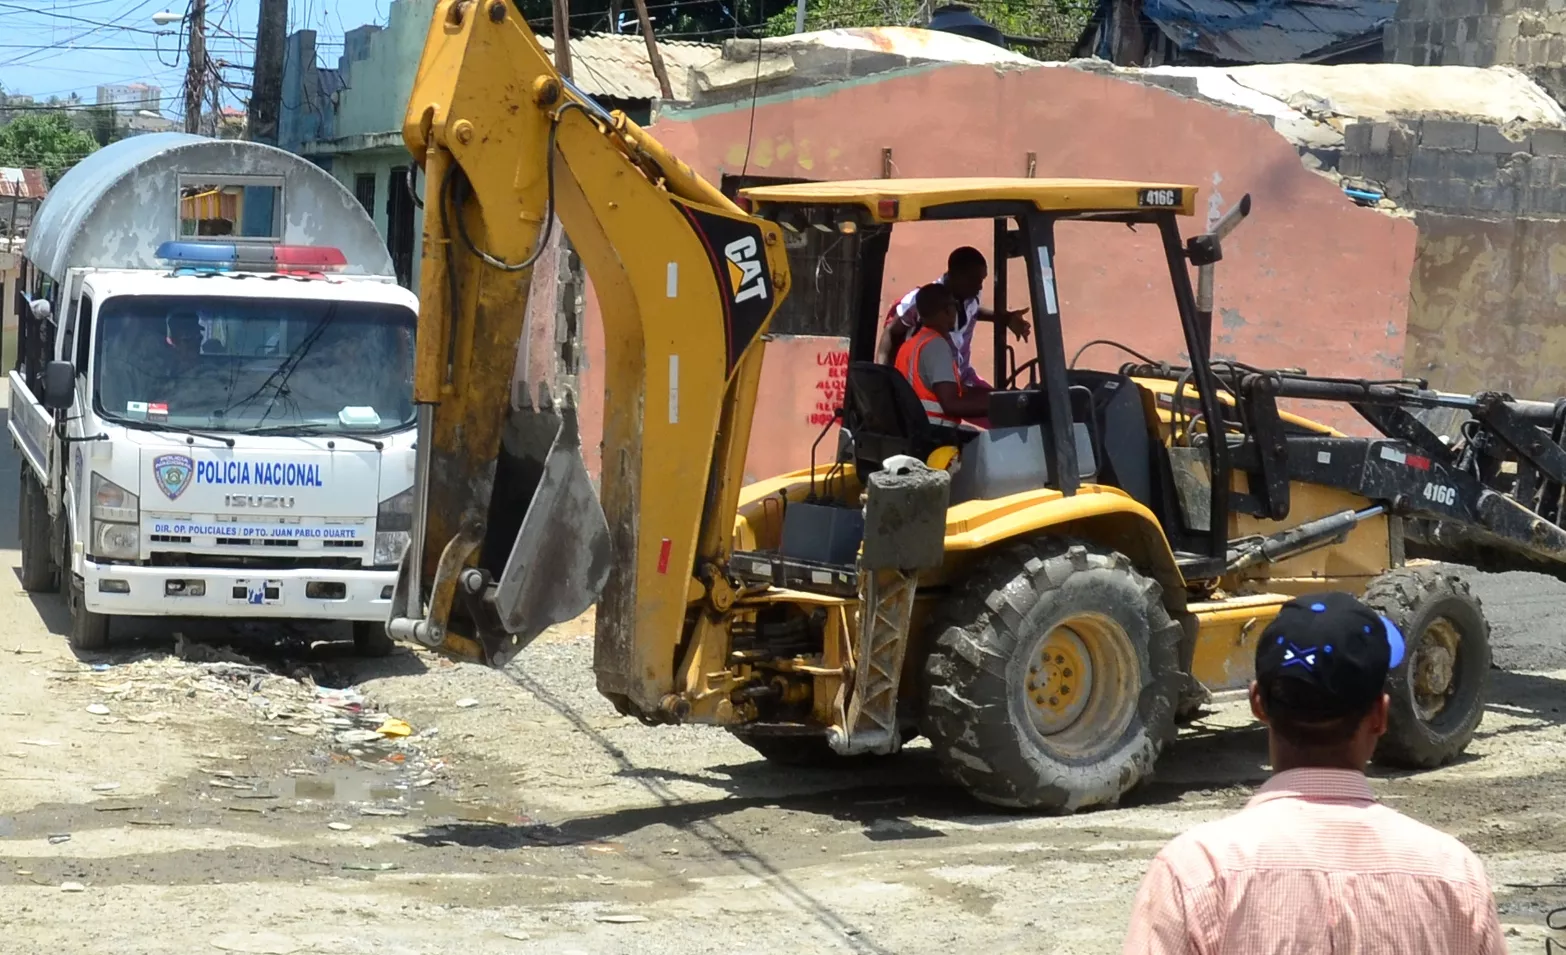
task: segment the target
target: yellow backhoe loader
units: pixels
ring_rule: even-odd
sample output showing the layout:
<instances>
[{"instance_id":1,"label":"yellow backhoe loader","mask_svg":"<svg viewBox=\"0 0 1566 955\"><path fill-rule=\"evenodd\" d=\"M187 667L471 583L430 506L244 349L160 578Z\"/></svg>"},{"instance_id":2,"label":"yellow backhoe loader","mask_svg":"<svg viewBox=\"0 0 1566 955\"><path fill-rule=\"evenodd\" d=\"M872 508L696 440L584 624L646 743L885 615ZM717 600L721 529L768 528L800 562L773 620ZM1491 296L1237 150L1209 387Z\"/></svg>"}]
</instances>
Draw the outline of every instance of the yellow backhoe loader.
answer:
<instances>
[{"instance_id":1,"label":"yellow backhoe loader","mask_svg":"<svg viewBox=\"0 0 1566 955\"><path fill-rule=\"evenodd\" d=\"M1392 720L1380 757L1407 766L1434 766L1458 756L1473 735L1485 705L1489 627L1465 583L1435 566L1406 567L1409 555L1560 573L1566 548L1561 518L1566 413L1549 404L1431 393L1422 382L1321 378L1210 357L1213 275L1224 237L1249 210L1248 199L1210 231L1184 239L1177 223L1198 208L1196 188L1184 184L1034 179L877 180L755 187L731 202L620 113L608 113L555 71L513 3L444 0L436 8L403 133L425 174L426 226L415 376L420 413L415 519L388 627L394 637L503 665L543 630L597 605L594 665L600 692L647 723L703 722L724 725L770 759L793 761L890 754L923 733L946 773L984 801L1053 812L1111 803L1150 774L1161 750L1208 690L1246 685L1257 636L1289 595L1335 586L1361 593L1404 630L1409 652L1391 679ZM998 337L988 431L963 433L930 424L908 382L873 360L891 232L965 218L993 223L994 307L1028 306L1038 352L1024 361ZM790 285L785 232L829 230L845 242L859 298L839 446L833 459L742 488L769 322ZM1055 270L1063 222L1148 230L1160 240L1188 367L1140 360L1112 371L1067 367ZM601 491L595 492L581 456L575 399L532 383L511 386L531 267L557 215L581 258L601 306L606 347ZM1352 438L1278 408L1291 397L1349 403L1383 436ZM1422 417L1432 409L1466 418L1456 441L1434 433ZM1014 296L1003 262L1024 263L1028 288Z\"/></svg>"}]
</instances>

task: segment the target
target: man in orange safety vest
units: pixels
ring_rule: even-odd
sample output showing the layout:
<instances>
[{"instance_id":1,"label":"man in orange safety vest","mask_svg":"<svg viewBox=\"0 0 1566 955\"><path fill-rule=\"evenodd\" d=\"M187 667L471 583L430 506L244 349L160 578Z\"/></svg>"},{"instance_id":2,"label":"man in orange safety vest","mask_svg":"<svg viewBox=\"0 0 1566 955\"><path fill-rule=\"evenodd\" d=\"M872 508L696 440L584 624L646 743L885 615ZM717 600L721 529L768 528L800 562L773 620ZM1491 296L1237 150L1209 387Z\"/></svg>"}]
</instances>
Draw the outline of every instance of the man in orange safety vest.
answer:
<instances>
[{"instance_id":1,"label":"man in orange safety vest","mask_svg":"<svg viewBox=\"0 0 1566 955\"><path fill-rule=\"evenodd\" d=\"M984 386L964 385L956 353L950 334L957 320L956 300L951 290L945 284L933 283L921 287L914 296L919 318L919 328L901 344L895 359L895 369L910 382L932 424L955 428L969 424L984 426L987 422L990 389Z\"/></svg>"}]
</instances>

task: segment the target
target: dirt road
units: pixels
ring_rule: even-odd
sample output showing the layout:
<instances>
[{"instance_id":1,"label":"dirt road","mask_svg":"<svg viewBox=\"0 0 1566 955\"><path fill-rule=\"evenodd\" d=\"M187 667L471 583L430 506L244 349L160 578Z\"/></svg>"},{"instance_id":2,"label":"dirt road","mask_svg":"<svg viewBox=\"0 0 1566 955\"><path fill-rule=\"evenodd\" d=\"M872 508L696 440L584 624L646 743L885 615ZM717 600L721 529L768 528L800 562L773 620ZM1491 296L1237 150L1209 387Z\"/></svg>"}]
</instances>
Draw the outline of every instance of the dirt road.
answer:
<instances>
[{"instance_id":1,"label":"dirt road","mask_svg":"<svg viewBox=\"0 0 1566 955\"><path fill-rule=\"evenodd\" d=\"M871 953L1115 953L1145 862L1172 833L1235 809L1265 775L1263 738L1232 704L1185 733L1163 761L1156 781L1115 810L1057 819L990 812L942 783L921 744L870 771L810 772L774 770L724 733L700 728L650 729L617 716L591 688L589 628L581 622L548 636L503 674L409 652L375 663L354 660L343 632L301 629L213 628L162 620L118 631L113 654L80 660L66 648L59 600L26 597L10 575L0 597L0 949L2 953L595 953L755 953L777 951ZM1481 853L1495 881L1513 952L1543 952L1545 911L1566 903L1566 888L1506 888L1509 883L1566 883L1562 706L1566 667L1566 585L1510 575L1477 580L1494 622L1497 663L1492 706L1468 760L1439 772L1376 779L1377 790L1393 805L1461 837ZM14 548L16 464L7 442L0 461L0 546ZM0 549L0 573L13 573L18 554Z\"/></svg>"}]
</instances>

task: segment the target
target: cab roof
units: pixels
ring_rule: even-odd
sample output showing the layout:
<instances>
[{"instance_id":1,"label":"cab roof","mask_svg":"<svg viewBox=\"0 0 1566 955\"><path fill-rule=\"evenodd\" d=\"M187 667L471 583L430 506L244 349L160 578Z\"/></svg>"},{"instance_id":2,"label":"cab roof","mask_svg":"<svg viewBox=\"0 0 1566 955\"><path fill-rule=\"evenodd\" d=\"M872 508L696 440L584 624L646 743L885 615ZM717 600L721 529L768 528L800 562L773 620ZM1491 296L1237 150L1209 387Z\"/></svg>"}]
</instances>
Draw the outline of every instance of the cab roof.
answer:
<instances>
[{"instance_id":1,"label":"cab roof","mask_svg":"<svg viewBox=\"0 0 1566 955\"><path fill-rule=\"evenodd\" d=\"M767 206L860 206L877 222L917 221L922 218L985 218L1004 214L983 207L997 203L1031 203L1039 212L1058 213L1093 212L1128 213L1170 211L1183 215L1195 214L1197 187L1190 185L1089 179L1001 178L971 178L887 179L802 183L745 188L740 193L756 214L764 214ZM953 206L942 215L926 215L926 210ZM961 206L972 204L972 214L962 214Z\"/></svg>"}]
</instances>

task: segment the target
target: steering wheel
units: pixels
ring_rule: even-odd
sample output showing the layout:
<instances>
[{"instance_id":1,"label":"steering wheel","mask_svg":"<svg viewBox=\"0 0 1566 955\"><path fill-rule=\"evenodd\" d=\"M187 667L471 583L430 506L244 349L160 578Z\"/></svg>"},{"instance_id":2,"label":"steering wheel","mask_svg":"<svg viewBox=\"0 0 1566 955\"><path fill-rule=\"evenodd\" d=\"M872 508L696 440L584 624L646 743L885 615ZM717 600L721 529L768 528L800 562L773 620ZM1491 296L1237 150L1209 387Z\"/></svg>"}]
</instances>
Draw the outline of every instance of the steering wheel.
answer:
<instances>
[{"instance_id":1,"label":"steering wheel","mask_svg":"<svg viewBox=\"0 0 1566 955\"><path fill-rule=\"evenodd\" d=\"M1029 384L1030 388L1038 386L1038 375L1039 359L1035 357L1014 368L1004 384L1003 390L1009 391L1016 390L1015 385L1024 371L1029 371Z\"/></svg>"}]
</instances>

